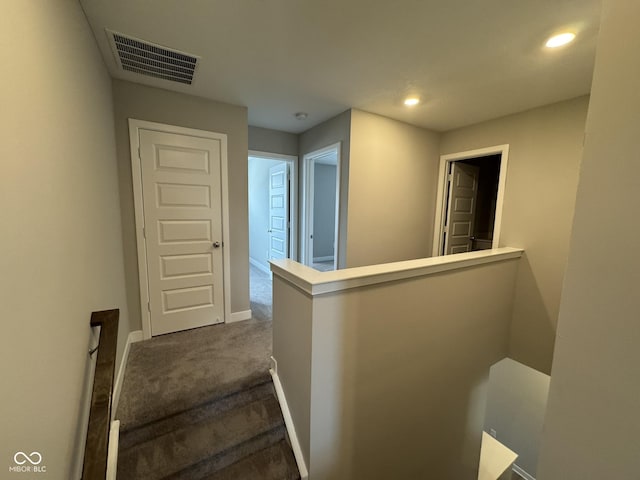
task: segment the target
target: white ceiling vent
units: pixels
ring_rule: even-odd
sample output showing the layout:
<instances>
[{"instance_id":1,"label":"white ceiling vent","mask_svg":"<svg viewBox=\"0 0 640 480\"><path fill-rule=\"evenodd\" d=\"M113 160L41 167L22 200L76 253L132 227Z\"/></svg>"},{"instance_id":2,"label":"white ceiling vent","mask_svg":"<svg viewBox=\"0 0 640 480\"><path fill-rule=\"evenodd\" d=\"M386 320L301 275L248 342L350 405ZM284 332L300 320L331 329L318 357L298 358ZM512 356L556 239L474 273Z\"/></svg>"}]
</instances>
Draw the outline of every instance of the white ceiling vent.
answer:
<instances>
[{"instance_id":1,"label":"white ceiling vent","mask_svg":"<svg viewBox=\"0 0 640 480\"><path fill-rule=\"evenodd\" d=\"M166 80L191 85L193 81L194 74L199 61L199 57L128 36L106 29L109 40L118 65L123 70Z\"/></svg>"}]
</instances>

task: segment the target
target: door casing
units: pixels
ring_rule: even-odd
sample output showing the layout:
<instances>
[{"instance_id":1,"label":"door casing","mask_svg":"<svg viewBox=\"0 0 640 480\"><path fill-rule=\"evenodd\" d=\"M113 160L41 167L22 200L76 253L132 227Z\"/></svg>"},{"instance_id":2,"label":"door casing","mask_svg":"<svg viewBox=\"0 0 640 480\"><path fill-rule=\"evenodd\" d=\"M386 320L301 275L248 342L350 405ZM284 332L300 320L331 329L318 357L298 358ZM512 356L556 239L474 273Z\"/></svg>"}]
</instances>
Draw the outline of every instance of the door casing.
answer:
<instances>
[{"instance_id":1,"label":"door casing","mask_svg":"<svg viewBox=\"0 0 640 480\"><path fill-rule=\"evenodd\" d=\"M313 230L313 196L314 192L313 177L313 164L316 158L321 157L332 151L336 151L336 206L335 213L334 252L334 270L338 270L339 246L340 207L341 193L341 142L339 142L303 155L303 192L302 199L303 203L302 212L302 234L300 262L306 265L311 265L313 260L313 245L311 237L311 233Z\"/></svg>"},{"instance_id":2,"label":"door casing","mask_svg":"<svg viewBox=\"0 0 640 480\"><path fill-rule=\"evenodd\" d=\"M223 134L135 119L129 119L129 131L135 216L139 282L140 290L140 304L143 336L144 340L151 338L151 316L148 308L149 302L149 289L147 269L147 258L144 234L144 217L141 163L139 153L139 133L141 129L220 140L223 146L221 154L221 201L223 253L223 284L224 322L230 321L231 317L230 284L230 261L229 248L224 248L225 245L230 245L229 230L228 162L227 155L227 136Z\"/></svg>"},{"instance_id":3,"label":"door casing","mask_svg":"<svg viewBox=\"0 0 640 480\"><path fill-rule=\"evenodd\" d=\"M499 154L501 155L500 172L494 224L492 248L498 248L500 240L502 218L508 161L509 145L505 144L473 150L460 152L451 154L441 155L440 160L436 204L434 232L432 251L432 256L440 256L443 249L443 231L446 214L445 210L447 205L446 197L447 191L446 187L450 163L456 161Z\"/></svg>"}]
</instances>

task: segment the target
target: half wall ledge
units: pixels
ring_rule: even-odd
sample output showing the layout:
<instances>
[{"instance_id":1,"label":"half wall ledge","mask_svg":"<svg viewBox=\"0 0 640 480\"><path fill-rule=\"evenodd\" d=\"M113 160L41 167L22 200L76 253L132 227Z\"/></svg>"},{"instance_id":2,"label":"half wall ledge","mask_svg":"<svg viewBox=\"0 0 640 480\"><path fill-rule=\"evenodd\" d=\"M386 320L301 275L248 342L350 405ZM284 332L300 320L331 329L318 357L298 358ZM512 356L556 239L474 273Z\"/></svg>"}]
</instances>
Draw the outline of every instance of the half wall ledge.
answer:
<instances>
[{"instance_id":1,"label":"half wall ledge","mask_svg":"<svg viewBox=\"0 0 640 480\"><path fill-rule=\"evenodd\" d=\"M304 292L312 296L325 294L348 289L428 275L513 259L520 258L525 250L519 248L501 247L501 248L404 261L351 268L333 271L321 272L289 259L270 261L271 269L273 273L294 285Z\"/></svg>"}]
</instances>

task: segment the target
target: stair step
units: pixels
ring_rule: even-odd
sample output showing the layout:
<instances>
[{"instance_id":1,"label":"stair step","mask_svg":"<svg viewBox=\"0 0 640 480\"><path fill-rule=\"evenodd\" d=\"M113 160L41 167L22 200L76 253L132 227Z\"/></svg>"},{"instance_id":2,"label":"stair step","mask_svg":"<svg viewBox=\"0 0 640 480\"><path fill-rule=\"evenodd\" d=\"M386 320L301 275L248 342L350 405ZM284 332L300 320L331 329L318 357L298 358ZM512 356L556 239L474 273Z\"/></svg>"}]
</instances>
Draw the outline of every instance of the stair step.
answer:
<instances>
[{"instance_id":1,"label":"stair step","mask_svg":"<svg viewBox=\"0 0 640 480\"><path fill-rule=\"evenodd\" d=\"M164 480L201 480L209 478L217 472L230 466L257 452L276 444L283 440L286 434L286 429L283 425L266 433L254 437L239 445L206 459L199 463L165 478Z\"/></svg>"},{"instance_id":2,"label":"stair step","mask_svg":"<svg viewBox=\"0 0 640 480\"><path fill-rule=\"evenodd\" d=\"M119 444L121 452L155 438L183 428L203 422L213 417L221 414L233 408L237 408L267 397L275 395L272 381L268 381L214 400L189 410L176 413L147 424L129 430L121 429Z\"/></svg>"},{"instance_id":3,"label":"stair step","mask_svg":"<svg viewBox=\"0 0 640 480\"><path fill-rule=\"evenodd\" d=\"M301 478L292 452L289 446L284 440L280 440L279 442L266 448L256 452L225 468L209 476L200 478L202 480L297 480Z\"/></svg>"},{"instance_id":4,"label":"stair step","mask_svg":"<svg viewBox=\"0 0 640 480\"><path fill-rule=\"evenodd\" d=\"M181 471L191 468L213 457L220 456L226 451L230 452L256 437L278 429L284 424L279 406L275 397L270 395L260 399L223 412L215 417L210 417L205 420L164 434L128 448L120 449L118 464L118 480L140 479L151 480L159 479L178 474Z\"/></svg>"}]
</instances>

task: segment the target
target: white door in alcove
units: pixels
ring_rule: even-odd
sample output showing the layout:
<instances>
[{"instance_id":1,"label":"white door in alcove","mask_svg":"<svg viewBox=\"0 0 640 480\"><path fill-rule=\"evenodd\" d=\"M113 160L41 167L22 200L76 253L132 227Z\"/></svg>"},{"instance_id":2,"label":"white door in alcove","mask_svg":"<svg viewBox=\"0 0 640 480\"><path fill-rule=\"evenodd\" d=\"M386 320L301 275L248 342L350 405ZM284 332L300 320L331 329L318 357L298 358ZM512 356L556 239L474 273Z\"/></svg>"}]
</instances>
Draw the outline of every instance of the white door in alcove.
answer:
<instances>
[{"instance_id":1,"label":"white door in alcove","mask_svg":"<svg viewBox=\"0 0 640 480\"><path fill-rule=\"evenodd\" d=\"M445 228L445 255L472 251L472 237L474 229L476 210L476 204L478 191L479 167L458 162L452 162L448 185L449 190Z\"/></svg>"},{"instance_id":2,"label":"white door in alcove","mask_svg":"<svg viewBox=\"0 0 640 480\"><path fill-rule=\"evenodd\" d=\"M139 129L139 152L142 186L144 229L151 335L157 335L224 322L221 170L221 157L226 154L226 143L222 138L208 138L143 129Z\"/></svg>"},{"instance_id":3,"label":"white door in alcove","mask_svg":"<svg viewBox=\"0 0 640 480\"><path fill-rule=\"evenodd\" d=\"M268 229L269 239L269 259L283 259L289 257L288 251L289 211L289 192L288 163L282 162L269 169L269 225Z\"/></svg>"}]
</instances>

